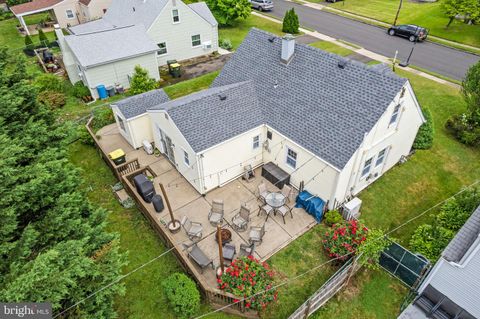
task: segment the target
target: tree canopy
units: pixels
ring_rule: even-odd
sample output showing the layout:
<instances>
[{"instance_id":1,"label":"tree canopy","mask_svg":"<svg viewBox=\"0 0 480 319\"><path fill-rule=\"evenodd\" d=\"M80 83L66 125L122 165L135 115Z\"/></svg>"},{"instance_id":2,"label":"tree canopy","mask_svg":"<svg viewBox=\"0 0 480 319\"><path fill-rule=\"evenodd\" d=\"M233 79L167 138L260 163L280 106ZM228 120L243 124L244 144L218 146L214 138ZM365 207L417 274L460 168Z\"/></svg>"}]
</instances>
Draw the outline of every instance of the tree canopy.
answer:
<instances>
[{"instance_id":1,"label":"tree canopy","mask_svg":"<svg viewBox=\"0 0 480 319\"><path fill-rule=\"evenodd\" d=\"M147 70L138 65L134 68L134 73L132 77L130 85L129 94L134 95L146 92L157 88L158 86L157 82L154 78L150 78L149 74Z\"/></svg>"},{"instance_id":2,"label":"tree canopy","mask_svg":"<svg viewBox=\"0 0 480 319\"><path fill-rule=\"evenodd\" d=\"M285 15L283 20L282 31L286 33L295 34L299 33L299 20L298 16L295 12L294 8L291 9L286 11Z\"/></svg>"},{"instance_id":3,"label":"tree canopy","mask_svg":"<svg viewBox=\"0 0 480 319\"><path fill-rule=\"evenodd\" d=\"M207 0L207 4L219 24L223 26L230 26L234 24L236 20L246 19L250 15L251 11L251 5L249 0Z\"/></svg>"},{"instance_id":4,"label":"tree canopy","mask_svg":"<svg viewBox=\"0 0 480 319\"><path fill-rule=\"evenodd\" d=\"M71 140L72 132L69 125L58 123L50 110L37 101L37 89L32 83L25 70L25 60L19 55L12 55L4 48L0 48L0 144L0 220L0 300L8 302L31 301L35 302L48 301L52 303L54 314L62 311L118 278L125 259L119 252L117 235L105 232L106 211L91 205L81 189L82 179L79 171L67 159L67 143ZM113 297L124 290L122 285L113 285L91 299L87 299L66 316L70 318L114 318Z\"/></svg>"}]
</instances>

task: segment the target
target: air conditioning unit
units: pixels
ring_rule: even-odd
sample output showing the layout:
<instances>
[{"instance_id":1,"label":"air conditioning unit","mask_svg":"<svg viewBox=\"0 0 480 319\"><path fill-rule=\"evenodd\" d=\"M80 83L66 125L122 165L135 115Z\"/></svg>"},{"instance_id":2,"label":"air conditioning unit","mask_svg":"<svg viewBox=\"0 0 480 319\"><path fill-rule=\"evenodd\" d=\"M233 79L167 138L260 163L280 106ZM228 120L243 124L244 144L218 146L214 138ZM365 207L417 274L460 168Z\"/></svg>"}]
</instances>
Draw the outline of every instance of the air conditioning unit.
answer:
<instances>
[{"instance_id":1,"label":"air conditioning unit","mask_svg":"<svg viewBox=\"0 0 480 319\"><path fill-rule=\"evenodd\" d=\"M263 142L263 146L264 150L269 152L270 153L271 151L269 145L269 141L267 140Z\"/></svg>"},{"instance_id":2,"label":"air conditioning unit","mask_svg":"<svg viewBox=\"0 0 480 319\"><path fill-rule=\"evenodd\" d=\"M353 219L358 219L360 216L360 210L362 202L358 197L354 197L353 199L343 205L343 214L344 218L348 220Z\"/></svg>"},{"instance_id":3,"label":"air conditioning unit","mask_svg":"<svg viewBox=\"0 0 480 319\"><path fill-rule=\"evenodd\" d=\"M152 155L154 151L153 152L153 147L151 143L149 141L145 140L142 143L144 151L149 155Z\"/></svg>"},{"instance_id":4,"label":"air conditioning unit","mask_svg":"<svg viewBox=\"0 0 480 319\"><path fill-rule=\"evenodd\" d=\"M207 42L203 42L203 48L206 49L211 49L212 47L212 42L210 41L205 41Z\"/></svg>"}]
</instances>

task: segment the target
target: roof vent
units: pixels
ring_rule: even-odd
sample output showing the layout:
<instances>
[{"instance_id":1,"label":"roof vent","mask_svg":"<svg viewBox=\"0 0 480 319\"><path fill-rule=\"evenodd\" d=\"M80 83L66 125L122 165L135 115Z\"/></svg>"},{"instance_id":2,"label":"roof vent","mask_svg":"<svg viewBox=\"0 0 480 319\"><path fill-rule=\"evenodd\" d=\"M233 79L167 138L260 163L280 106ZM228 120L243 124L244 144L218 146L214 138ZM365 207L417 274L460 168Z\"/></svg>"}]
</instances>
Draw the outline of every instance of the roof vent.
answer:
<instances>
[{"instance_id":1,"label":"roof vent","mask_svg":"<svg viewBox=\"0 0 480 319\"><path fill-rule=\"evenodd\" d=\"M268 40L269 42L273 43L275 39L275 37L269 37Z\"/></svg>"},{"instance_id":2,"label":"roof vent","mask_svg":"<svg viewBox=\"0 0 480 319\"><path fill-rule=\"evenodd\" d=\"M132 7L133 12L135 12L135 7Z\"/></svg>"},{"instance_id":3,"label":"roof vent","mask_svg":"<svg viewBox=\"0 0 480 319\"><path fill-rule=\"evenodd\" d=\"M222 94L219 94L219 99L222 100L222 101L227 99L227 97L224 93L220 93Z\"/></svg>"},{"instance_id":4,"label":"roof vent","mask_svg":"<svg viewBox=\"0 0 480 319\"><path fill-rule=\"evenodd\" d=\"M338 66L340 69L344 69L347 63L347 61L345 60L339 60L338 65Z\"/></svg>"}]
</instances>

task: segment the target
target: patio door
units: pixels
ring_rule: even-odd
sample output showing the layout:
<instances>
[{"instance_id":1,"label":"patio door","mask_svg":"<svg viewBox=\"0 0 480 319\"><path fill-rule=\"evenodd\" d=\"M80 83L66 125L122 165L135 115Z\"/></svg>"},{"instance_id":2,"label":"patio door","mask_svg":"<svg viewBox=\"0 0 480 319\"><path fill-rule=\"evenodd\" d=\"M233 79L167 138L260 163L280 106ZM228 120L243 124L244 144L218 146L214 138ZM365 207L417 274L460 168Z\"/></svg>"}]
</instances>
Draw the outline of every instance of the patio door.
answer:
<instances>
[{"instance_id":1,"label":"patio door","mask_svg":"<svg viewBox=\"0 0 480 319\"><path fill-rule=\"evenodd\" d=\"M169 160L174 164L175 164L174 147L174 146L171 139L166 134L165 136L166 154Z\"/></svg>"}]
</instances>

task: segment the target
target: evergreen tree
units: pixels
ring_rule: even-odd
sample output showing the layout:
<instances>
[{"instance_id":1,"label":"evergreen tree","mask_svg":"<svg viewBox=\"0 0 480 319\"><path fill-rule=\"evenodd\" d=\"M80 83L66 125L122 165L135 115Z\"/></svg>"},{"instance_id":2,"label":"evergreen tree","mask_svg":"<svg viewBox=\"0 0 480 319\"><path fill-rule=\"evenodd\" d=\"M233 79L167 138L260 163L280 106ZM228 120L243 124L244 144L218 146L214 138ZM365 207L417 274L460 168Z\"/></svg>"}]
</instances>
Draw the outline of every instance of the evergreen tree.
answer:
<instances>
[{"instance_id":1,"label":"evergreen tree","mask_svg":"<svg viewBox=\"0 0 480 319\"><path fill-rule=\"evenodd\" d=\"M32 40L30 36L30 35L27 34L25 37L25 45L26 49L31 51L32 50L34 49L34 45Z\"/></svg>"},{"instance_id":2,"label":"evergreen tree","mask_svg":"<svg viewBox=\"0 0 480 319\"><path fill-rule=\"evenodd\" d=\"M66 154L66 138L70 136L70 127L56 122L52 112L36 102L36 89L30 82L24 68L25 60L12 56L4 49L0 49L0 142L0 221L0 300L8 302L31 301L51 301L54 313L58 313L119 278L125 258L119 253L117 235L105 232L106 211L92 206L80 189L82 182L79 172L68 160ZM69 318L114 318L113 298L125 288L120 284L116 284L83 302L65 316ZM19 66L10 66L10 61L16 61Z\"/></svg>"},{"instance_id":3,"label":"evergreen tree","mask_svg":"<svg viewBox=\"0 0 480 319\"><path fill-rule=\"evenodd\" d=\"M147 70L138 65L134 68L134 73L132 77L130 85L129 94L134 95L146 92L157 88L158 86L157 82L154 78L150 78Z\"/></svg>"},{"instance_id":4,"label":"evergreen tree","mask_svg":"<svg viewBox=\"0 0 480 319\"><path fill-rule=\"evenodd\" d=\"M42 45L46 46L48 43L48 39L42 29L39 29L39 34L38 32L39 38L39 40Z\"/></svg>"},{"instance_id":5,"label":"evergreen tree","mask_svg":"<svg viewBox=\"0 0 480 319\"><path fill-rule=\"evenodd\" d=\"M285 14L283 21L282 31L286 33L294 34L298 34L299 32L299 20L297 15L293 7L292 9L288 10Z\"/></svg>"}]
</instances>

